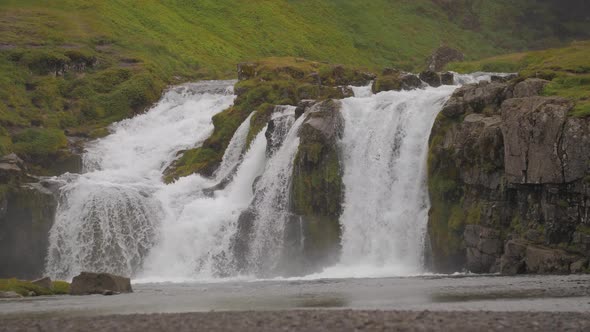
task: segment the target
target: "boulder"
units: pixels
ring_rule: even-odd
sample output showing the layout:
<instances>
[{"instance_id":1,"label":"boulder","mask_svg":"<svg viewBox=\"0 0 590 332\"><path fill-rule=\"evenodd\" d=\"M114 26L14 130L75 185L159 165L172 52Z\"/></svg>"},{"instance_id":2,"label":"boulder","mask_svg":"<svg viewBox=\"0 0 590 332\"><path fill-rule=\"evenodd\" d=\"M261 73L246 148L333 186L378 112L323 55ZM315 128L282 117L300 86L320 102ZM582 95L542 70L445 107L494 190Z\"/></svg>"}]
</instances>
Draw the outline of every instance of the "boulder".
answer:
<instances>
[{"instance_id":1,"label":"boulder","mask_svg":"<svg viewBox=\"0 0 590 332\"><path fill-rule=\"evenodd\" d=\"M570 272L573 273L586 273L589 266L589 260L585 258L583 258L576 261L570 265Z\"/></svg>"},{"instance_id":2,"label":"boulder","mask_svg":"<svg viewBox=\"0 0 590 332\"><path fill-rule=\"evenodd\" d=\"M501 258L500 265L500 273L507 275L512 275L525 272L526 270L526 266L524 261L524 257L526 252L527 247L527 243L519 240L510 240L506 242L504 249L504 253Z\"/></svg>"},{"instance_id":3,"label":"boulder","mask_svg":"<svg viewBox=\"0 0 590 332\"><path fill-rule=\"evenodd\" d=\"M439 71L443 70L446 65L451 62L463 61L464 57L463 53L457 50L447 46L442 46L435 50L435 52L428 58L427 65L430 71Z\"/></svg>"},{"instance_id":4,"label":"boulder","mask_svg":"<svg viewBox=\"0 0 590 332\"><path fill-rule=\"evenodd\" d=\"M513 98L522 98L527 97L536 96L540 95L544 88L549 82L549 81L541 79L533 78L530 78L518 83L514 86L513 93Z\"/></svg>"},{"instance_id":5,"label":"boulder","mask_svg":"<svg viewBox=\"0 0 590 332\"><path fill-rule=\"evenodd\" d=\"M551 273L566 274L570 272L570 265L575 262L577 262L579 258L564 251L559 249L552 249L529 245L526 249L525 260L528 273L537 273L542 274Z\"/></svg>"},{"instance_id":6,"label":"boulder","mask_svg":"<svg viewBox=\"0 0 590 332\"><path fill-rule=\"evenodd\" d=\"M5 292L0 292L0 299L7 299L22 298L23 296L13 291L7 291Z\"/></svg>"},{"instance_id":7,"label":"boulder","mask_svg":"<svg viewBox=\"0 0 590 332\"><path fill-rule=\"evenodd\" d=\"M106 273L102 273L82 272L81 274L73 278L69 294L74 295L102 294L106 291L110 291L118 293L131 293L132 291L131 283L129 278L114 275Z\"/></svg>"},{"instance_id":8,"label":"boulder","mask_svg":"<svg viewBox=\"0 0 590 332\"><path fill-rule=\"evenodd\" d=\"M51 278L47 277L43 277L45 278L42 278L31 281L31 283L43 288L51 289L52 287L52 282Z\"/></svg>"},{"instance_id":9,"label":"boulder","mask_svg":"<svg viewBox=\"0 0 590 332\"><path fill-rule=\"evenodd\" d=\"M475 84L468 84L457 89L443 107L442 112L446 117L455 117L469 113L481 113L487 110L492 113L494 113L499 110L503 100L505 100L509 90L506 84L482 82Z\"/></svg>"},{"instance_id":10,"label":"boulder","mask_svg":"<svg viewBox=\"0 0 590 332\"><path fill-rule=\"evenodd\" d=\"M441 86L441 76L437 73L433 71L428 70L420 73L419 78L423 81L429 85L433 87L437 87Z\"/></svg>"},{"instance_id":11,"label":"boulder","mask_svg":"<svg viewBox=\"0 0 590 332\"><path fill-rule=\"evenodd\" d=\"M454 74L451 72L443 72L445 73L441 73L440 78L441 76L441 81L442 85L454 85Z\"/></svg>"},{"instance_id":12,"label":"boulder","mask_svg":"<svg viewBox=\"0 0 590 332\"><path fill-rule=\"evenodd\" d=\"M423 83L418 76L408 73L393 69L387 69L383 71L383 75L378 77L373 81L372 88L372 92L376 93L384 91L390 91L411 90L422 87Z\"/></svg>"},{"instance_id":13,"label":"boulder","mask_svg":"<svg viewBox=\"0 0 590 332\"><path fill-rule=\"evenodd\" d=\"M572 107L572 102L561 98L543 97L530 97L526 98L517 98L506 100L502 105L502 129L504 140L504 154L506 179L510 183L531 184L554 183L564 183L564 176L562 155L559 145L562 139L563 131L568 112Z\"/></svg>"},{"instance_id":14,"label":"boulder","mask_svg":"<svg viewBox=\"0 0 590 332\"><path fill-rule=\"evenodd\" d=\"M401 89L404 90L411 90L416 89L422 87L423 83L421 79L417 76L413 74L407 73L402 73L400 76L401 85Z\"/></svg>"}]
</instances>

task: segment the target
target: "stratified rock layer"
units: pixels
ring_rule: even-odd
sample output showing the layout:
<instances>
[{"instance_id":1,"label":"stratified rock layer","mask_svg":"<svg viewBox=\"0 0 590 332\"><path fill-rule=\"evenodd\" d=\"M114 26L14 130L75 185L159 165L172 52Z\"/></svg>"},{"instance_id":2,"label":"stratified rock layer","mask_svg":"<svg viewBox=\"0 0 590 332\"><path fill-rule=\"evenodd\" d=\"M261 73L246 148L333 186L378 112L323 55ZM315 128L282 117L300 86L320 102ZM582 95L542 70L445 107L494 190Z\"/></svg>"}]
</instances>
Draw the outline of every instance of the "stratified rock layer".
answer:
<instances>
[{"instance_id":1,"label":"stratified rock layer","mask_svg":"<svg viewBox=\"0 0 590 332\"><path fill-rule=\"evenodd\" d=\"M458 89L446 104L436 121L430 138L429 165L429 188L432 204L429 220L429 233L431 241L434 268L439 271L454 271L465 269L475 272L530 273L587 273L590 254L590 221L587 216L590 196L590 119L569 117L573 104L566 99L539 96L547 82L539 79L528 79L523 81L514 80L506 83L484 83L468 85Z\"/></svg>"}]
</instances>

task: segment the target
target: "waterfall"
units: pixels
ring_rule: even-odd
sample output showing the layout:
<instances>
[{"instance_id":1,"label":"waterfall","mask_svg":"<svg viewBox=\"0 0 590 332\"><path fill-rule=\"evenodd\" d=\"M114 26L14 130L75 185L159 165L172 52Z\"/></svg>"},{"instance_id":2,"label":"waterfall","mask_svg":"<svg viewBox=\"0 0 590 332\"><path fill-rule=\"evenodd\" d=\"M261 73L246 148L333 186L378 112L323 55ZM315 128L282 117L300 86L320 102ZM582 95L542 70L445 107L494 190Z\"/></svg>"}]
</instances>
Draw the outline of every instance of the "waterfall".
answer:
<instances>
[{"instance_id":1,"label":"waterfall","mask_svg":"<svg viewBox=\"0 0 590 332\"><path fill-rule=\"evenodd\" d=\"M172 88L149 112L111 125L111 134L88 145L83 157L85 173L79 175L65 174L55 179L61 186L56 219L51 231L46 273L53 278L68 279L85 270L114 273L150 281L197 280L234 276L244 273L265 276L288 274L289 256L284 236L288 225L299 226L299 247L304 248L305 221L290 212L290 194L294 160L299 147L299 130L305 120L305 115L295 119L295 106L277 106L267 126L248 144L251 114L237 129L227 147L220 166L212 178L193 174L170 184L162 183L162 173L181 151L201 144L213 132L212 117L233 104L233 81L208 81ZM352 88L356 96L341 100L344 131L338 142L343 173L344 194L340 222L342 229L340 263L310 277L339 277L408 275L422 272L429 203L426 185L428 138L436 116L457 85L406 91L390 91L372 94L369 86ZM489 79L490 74L457 76L457 83Z\"/></svg>"},{"instance_id":2,"label":"waterfall","mask_svg":"<svg viewBox=\"0 0 590 332\"><path fill-rule=\"evenodd\" d=\"M294 116L295 107L289 106L283 108L279 108L273 117L274 129L271 138L273 144L281 142L280 146L272 155L266 166L263 174L257 183L253 205L254 219L247 259L250 271L258 275L271 274L276 274L281 262L285 227L291 214L289 211L291 182L293 170L293 162L299 146L298 131L305 117L301 117L295 121Z\"/></svg>"},{"instance_id":3,"label":"waterfall","mask_svg":"<svg viewBox=\"0 0 590 332\"><path fill-rule=\"evenodd\" d=\"M108 272L133 276L141 267L143 261L159 238L160 223L169 209L161 201L159 192L166 189L161 179L163 171L179 151L195 146L208 137L213 129L212 116L233 104L233 81L207 81L199 83L183 85L168 91L157 105L144 114L114 124L111 128L111 134L88 145L83 158L85 173L78 176L67 174L55 180L61 184L59 202L54 225L50 232L49 246L46 268L47 274L54 278L67 279L84 270Z\"/></svg>"},{"instance_id":4,"label":"waterfall","mask_svg":"<svg viewBox=\"0 0 590 332\"><path fill-rule=\"evenodd\" d=\"M392 275L407 275L421 272L429 205L426 183L427 170L426 165L429 134L437 114L456 87L445 86L438 88L430 88L408 91L390 91L372 95L363 90L355 97L342 100L342 112L345 122L343 135L340 144L343 172L343 182L345 190L343 210L340 220L342 227L342 250L340 263L325 270L320 276L326 277Z\"/></svg>"}]
</instances>

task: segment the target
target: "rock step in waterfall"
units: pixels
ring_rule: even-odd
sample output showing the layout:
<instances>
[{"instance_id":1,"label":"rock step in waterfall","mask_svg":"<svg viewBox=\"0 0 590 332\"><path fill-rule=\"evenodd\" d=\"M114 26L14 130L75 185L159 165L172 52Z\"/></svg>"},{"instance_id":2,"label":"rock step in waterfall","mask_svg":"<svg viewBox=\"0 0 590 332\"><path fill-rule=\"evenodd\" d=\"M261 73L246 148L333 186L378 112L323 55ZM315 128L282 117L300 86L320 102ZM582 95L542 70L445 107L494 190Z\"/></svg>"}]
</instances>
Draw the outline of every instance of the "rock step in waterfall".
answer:
<instances>
[{"instance_id":1,"label":"rock step in waterfall","mask_svg":"<svg viewBox=\"0 0 590 332\"><path fill-rule=\"evenodd\" d=\"M46 271L52 278L70 278L84 270L122 274L148 281L200 280L241 275L263 276L298 275L319 271L328 266L321 276L405 275L422 272L427 217L429 202L425 184L427 143L434 119L456 86L371 94L369 88L355 89L360 95L336 102L310 103L305 113L297 118L294 106L278 106L267 127L247 146L251 115L236 131L214 177L208 178L195 174L166 185L161 180L163 171L181 150L197 146L210 135L213 128L211 117L230 106L234 99L231 81L210 81L178 87L169 91L156 106L146 113L113 125L112 134L89 145L84 156L85 174L78 175L65 174L55 180L61 184L58 212L52 229ZM301 193L319 187L312 200Z\"/></svg>"}]
</instances>

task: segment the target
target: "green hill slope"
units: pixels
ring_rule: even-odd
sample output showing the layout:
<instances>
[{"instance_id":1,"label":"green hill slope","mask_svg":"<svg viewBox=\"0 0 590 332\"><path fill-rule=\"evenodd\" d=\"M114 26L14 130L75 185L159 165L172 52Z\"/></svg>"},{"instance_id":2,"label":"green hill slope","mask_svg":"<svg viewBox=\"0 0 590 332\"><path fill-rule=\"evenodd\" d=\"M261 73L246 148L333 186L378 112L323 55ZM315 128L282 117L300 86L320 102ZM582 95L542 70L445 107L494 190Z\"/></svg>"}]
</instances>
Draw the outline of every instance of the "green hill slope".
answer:
<instances>
[{"instance_id":1,"label":"green hill slope","mask_svg":"<svg viewBox=\"0 0 590 332\"><path fill-rule=\"evenodd\" d=\"M263 0L259 1L173 0L51 0L5 0L0 3L0 154L15 151L29 160L48 159L66 145L64 130L71 135L101 135L105 125L140 111L157 99L166 85L194 79L232 77L236 63L255 58L273 56L294 56L373 69L388 66L410 69L420 68L433 49L443 44L462 50L468 58L475 59L521 49L558 44L588 27L588 21L578 17L560 16L552 10L552 1L540 2L527 0L511 1L456 0L383 0L365 1L343 0ZM529 8L536 8L535 21L523 18ZM538 20L552 23L539 26Z\"/></svg>"}]
</instances>

